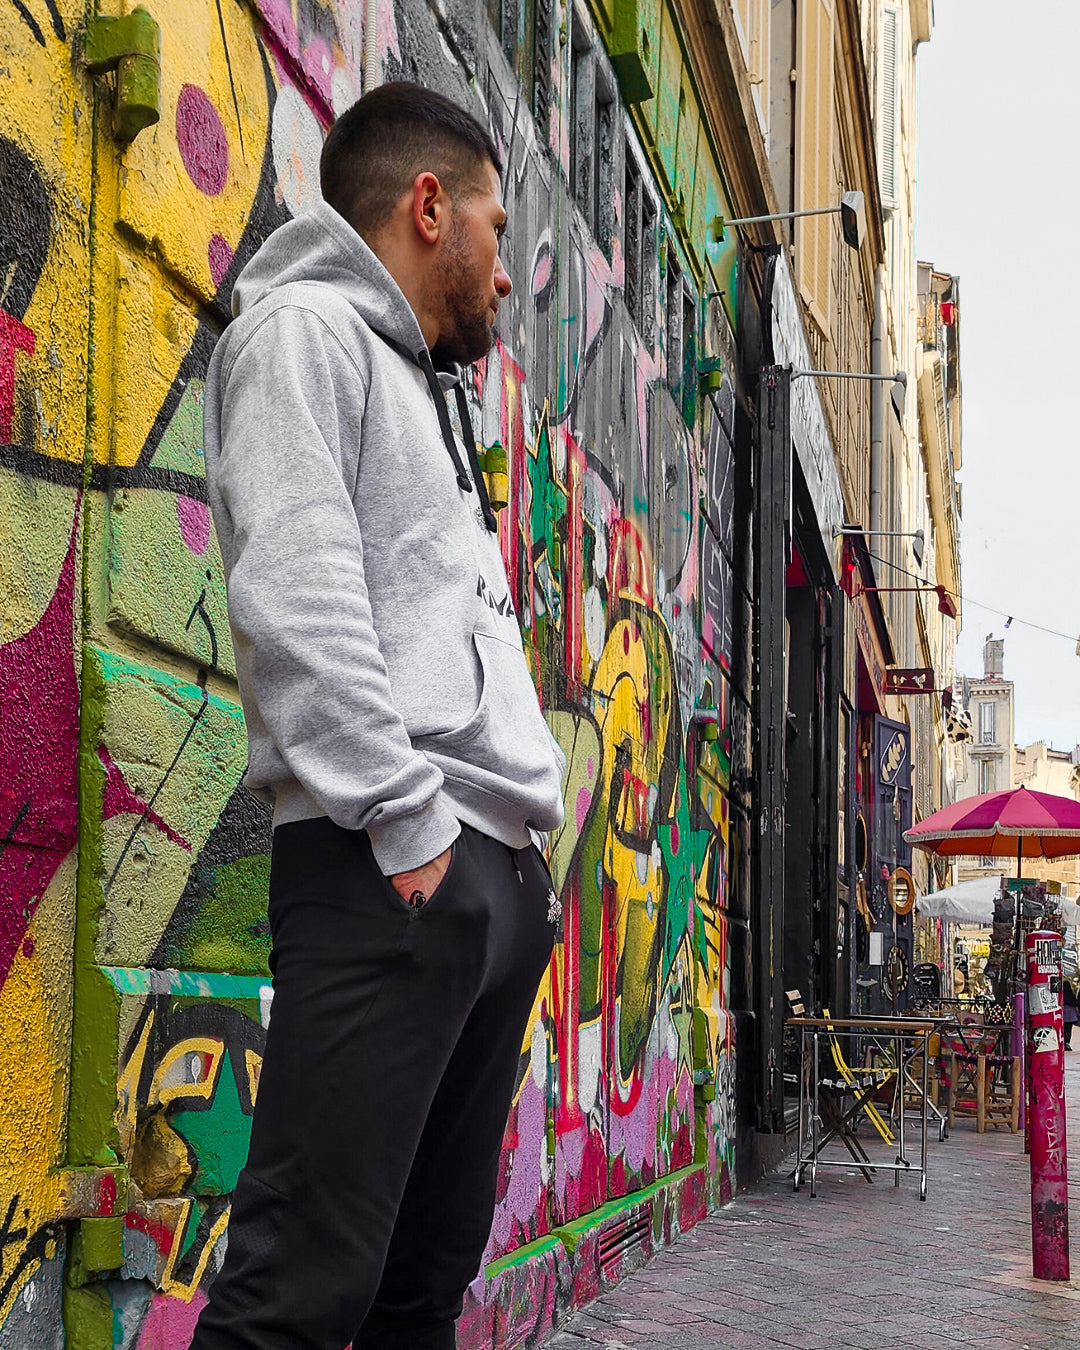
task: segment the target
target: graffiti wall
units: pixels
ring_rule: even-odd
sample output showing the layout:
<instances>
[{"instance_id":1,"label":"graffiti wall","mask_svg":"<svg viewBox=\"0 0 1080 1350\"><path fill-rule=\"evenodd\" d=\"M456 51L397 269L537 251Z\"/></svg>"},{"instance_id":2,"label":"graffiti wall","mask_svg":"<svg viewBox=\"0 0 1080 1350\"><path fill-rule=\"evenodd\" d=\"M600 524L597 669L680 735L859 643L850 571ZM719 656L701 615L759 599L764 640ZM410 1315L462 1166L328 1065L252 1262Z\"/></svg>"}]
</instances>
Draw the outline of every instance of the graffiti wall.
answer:
<instances>
[{"instance_id":1,"label":"graffiti wall","mask_svg":"<svg viewBox=\"0 0 1080 1350\"><path fill-rule=\"evenodd\" d=\"M231 1190L244 1158L272 998L267 962L268 811L240 787L246 756L218 549L207 506L202 450L202 384L237 273L268 233L314 201L324 128L360 94L363 12L357 0L189 0L154 10L161 37L161 119L126 146L117 143L108 81L96 88L80 63L85 8L74 0L19 0L0 42L0 540L0 1073L0 1349L184 1350L222 1251ZM582 67L556 42L543 75L553 111L535 118L523 103L513 53L463 6L433 12L417 0L378 6L382 73L430 81L485 113L506 159L507 266L515 285L493 351L469 387L479 438L508 449L511 479L499 534L537 688L568 761L565 826L551 841L551 867L563 900L563 929L523 1047L486 1270L474 1287L462 1343L517 1343L694 1219L733 1187L734 1024L729 1009L728 905L739 845L729 817L733 621L733 249L709 242L704 223L724 207L721 182L671 23L657 24L657 97L628 109L612 93L594 126L569 117ZM580 140L595 135L604 210L582 209ZM618 89L594 29L595 77ZM622 1224L618 1258L611 1245L579 1234Z\"/></svg>"}]
</instances>

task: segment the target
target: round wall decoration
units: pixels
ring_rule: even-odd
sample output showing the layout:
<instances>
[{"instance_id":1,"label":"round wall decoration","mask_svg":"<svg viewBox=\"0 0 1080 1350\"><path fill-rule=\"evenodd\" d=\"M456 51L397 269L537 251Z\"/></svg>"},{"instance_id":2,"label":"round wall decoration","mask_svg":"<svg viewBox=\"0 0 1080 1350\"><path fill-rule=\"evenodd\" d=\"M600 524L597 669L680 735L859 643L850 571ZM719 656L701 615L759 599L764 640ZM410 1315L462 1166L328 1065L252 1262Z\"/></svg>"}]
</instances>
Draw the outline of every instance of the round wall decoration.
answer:
<instances>
[{"instance_id":1,"label":"round wall decoration","mask_svg":"<svg viewBox=\"0 0 1080 1350\"><path fill-rule=\"evenodd\" d=\"M897 915L902 916L909 914L913 908L915 900L915 883L909 871L902 867L898 867L893 872L888 885L888 891L889 899L893 909Z\"/></svg>"},{"instance_id":2,"label":"round wall decoration","mask_svg":"<svg viewBox=\"0 0 1080 1350\"><path fill-rule=\"evenodd\" d=\"M905 951L898 945L894 945L889 952L887 960L887 972L886 976L889 988L893 998L898 998L907 988L909 976L909 966Z\"/></svg>"}]
</instances>

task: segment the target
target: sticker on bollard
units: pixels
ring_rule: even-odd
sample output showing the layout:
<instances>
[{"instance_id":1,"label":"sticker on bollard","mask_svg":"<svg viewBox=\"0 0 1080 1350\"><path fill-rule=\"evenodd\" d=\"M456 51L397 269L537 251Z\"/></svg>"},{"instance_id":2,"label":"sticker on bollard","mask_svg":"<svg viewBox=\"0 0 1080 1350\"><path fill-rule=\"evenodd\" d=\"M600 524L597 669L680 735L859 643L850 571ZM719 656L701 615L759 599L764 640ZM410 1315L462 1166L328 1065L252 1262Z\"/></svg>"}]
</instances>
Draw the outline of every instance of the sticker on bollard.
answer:
<instances>
[{"instance_id":1,"label":"sticker on bollard","mask_svg":"<svg viewBox=\"0 0 1080 1350\"><path fill-rule=\"evenodd\" d=\"M1029 1007L1031 1015L1037 1015L1045 1013L1052 1013L1057 1005L1057 997L1048 983L1034 985L1029 992Z\"/></svg>"},{"instance_id":2,"label":"sticker on bollard","mask_svg":"<svg viewBox=\"0 0 1080 1350\"><path fill-rule=\"evenodd\" d=\"M1049 1053L1058 1050L1061 1043L1056 1031L1053 1027L1038 1027L1033 1029L1033 1039L1032 1050L1033 1054Z\"/></svg>"},{"instance_id":3,"label":"sticker on bollard","mask_svg":"<svg viewBox=\"0 0 1080 1350\"><path fill-rule=\"evenodd\" d=\"M1060 939L1055 936L1053 941L1043 938L1037 939L1035 943L1035 961L1037 969L1040 974L1060 975L1062 964L1060 950Z\"/></svg>"}]
</instances>

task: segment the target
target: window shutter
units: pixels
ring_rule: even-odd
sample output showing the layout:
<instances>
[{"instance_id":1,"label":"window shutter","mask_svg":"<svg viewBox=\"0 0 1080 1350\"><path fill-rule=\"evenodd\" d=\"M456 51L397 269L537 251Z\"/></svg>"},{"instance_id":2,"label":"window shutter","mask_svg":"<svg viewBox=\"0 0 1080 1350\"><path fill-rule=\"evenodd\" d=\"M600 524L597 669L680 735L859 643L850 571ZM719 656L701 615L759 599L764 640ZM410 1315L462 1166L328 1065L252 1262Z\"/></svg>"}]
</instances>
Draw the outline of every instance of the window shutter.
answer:
<instances>
[{"instance_id":1,"label":"window shutter","mask_svg":"<svg viewBox=\"0 0 1080 1350\"><path fill-rule=\"evenodd\" d=\"M755 100L759 116L759 121L763 134L768 137L770 117L770 78L771 50L770 34L771 12L771 0L752 0L751 33L751 57L749 65Z\"/></svg>"},{"instance_id":2,"label":"window shutter","mask_svg":"<svg viewBox=\"0 0 1080 1350\"><path fill-rule=\"evenodd\" d=\"M881 105L880 164L882 204L886 207L895 207L897 203L897 144L899 129L899 76L898 61L901 30L901 16L899 10L887 5L883 12L881 78L882 101Z\"/></svg>"},{"instance_id":3,"label":"window shutter","mask_svg":"<svg viewBox=\"0 0 1080 1350\"><path fill-rule=\"evenodd\" d=\"M834 65L834 0L802 0L799 9L796 75L796 210L809 210L836 205L832 169ZM833 215L798 218L795 233L796 259L801 290L815 319L826 334L830 327L831 248L834 229Z\"/></svg>"},{"instance_id":4,"label":"window shutter","mask_svg":"<svg viewBox=\"0 0 1080 1350\"><path fill-rule=\"evenodd\" d=\"M737 28L743 50L743 55L748 68L753 73L751 46L752 40L752 26L753 16L752 12L755 6L756 0L733 0L732 8L737 22Z\"/></svg>"}]
</instances>

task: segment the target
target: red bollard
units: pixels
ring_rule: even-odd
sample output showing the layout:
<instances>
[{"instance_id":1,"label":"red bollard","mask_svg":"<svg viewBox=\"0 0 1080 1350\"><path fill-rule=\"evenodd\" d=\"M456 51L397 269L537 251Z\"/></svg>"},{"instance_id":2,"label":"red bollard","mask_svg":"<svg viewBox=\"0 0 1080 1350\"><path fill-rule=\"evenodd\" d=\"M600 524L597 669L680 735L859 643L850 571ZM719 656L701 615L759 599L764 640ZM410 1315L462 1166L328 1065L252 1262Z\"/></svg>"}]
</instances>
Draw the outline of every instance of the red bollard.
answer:
<instances>
[{"instance_id":1,"label":"red bollard","mask_svg":"<svg viewBox=\"0 0 1080 1350\"><path fill-rule=\"evenodd\" d=\"M1033 1277L1046 1280L1063 1281L1069 1280L1069 1234L1066 1123L1063 1081L1062 938L1053 931L1037 931L1027 935L1028 988L1027 993L1027 1052L1029 1091L1028 1109L1029 1117Z\"/></svg>"}]
</instances>

